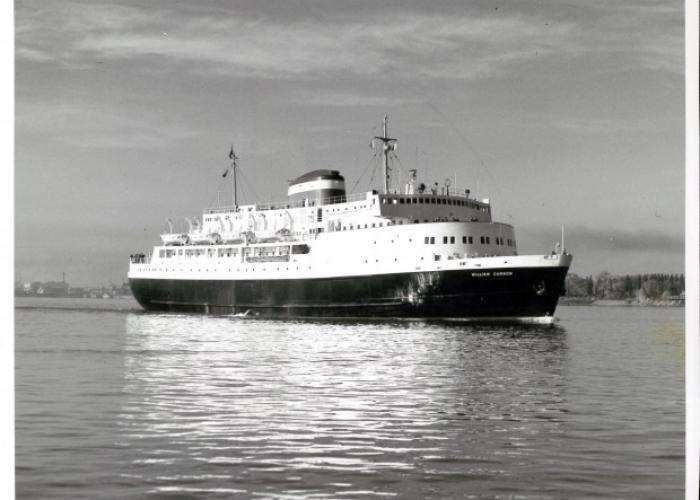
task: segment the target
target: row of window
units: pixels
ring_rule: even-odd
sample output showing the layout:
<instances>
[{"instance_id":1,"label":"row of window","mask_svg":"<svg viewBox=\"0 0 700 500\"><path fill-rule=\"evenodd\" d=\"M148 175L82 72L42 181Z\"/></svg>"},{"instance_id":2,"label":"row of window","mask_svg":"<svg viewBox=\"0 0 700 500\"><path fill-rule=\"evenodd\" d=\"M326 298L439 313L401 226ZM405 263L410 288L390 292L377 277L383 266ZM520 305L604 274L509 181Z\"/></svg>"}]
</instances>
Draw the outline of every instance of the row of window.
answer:
<instances>
[{"instance_id":1,"label":"row of window","mask_svg":"<svg viewBox=\"0 0 700 500\"><path fill-rule=\"evenodd\" d=\"M178 249L159 249L159 258L171 258L177 256L193 257L206 256L211 257L218 256L219 258L228 257L236 257L238 254L238 249L229 247L216 249L212 248ZM245 248L244 253L248 256L280 256L289 255L290 250L292 254L304 254L309 253L310 247L306 244L297 244L289 246L269 247L259 247Z\"/></svg>"},{"instance_id":2,"label":"row of window","mask_svg":"<svg viewBox=\"0 0 700 500\"><path fill-rule=\"evenodd\" d=\"M496 245L506 245L510 247L516 246L514 240L509 239L505 239L501 237L497 237L494 239ZM442 244L456 244L456 236L442 236ZM462 236L462 244L474 244L474 236ZM490 236L480 236L480 244L485 245L483 244L490 245ZM430 237L426 236L424 239L424 244L435 244L436 237Z\"/></svg>"},{"instance_id":3,"label":"row of window","mask_svg":"<svg viewBox=\"0 0 700 500\"><path fill-rule=\"evenodd\" d=\"M474 209L486 212L489 210L488 206L484 206L468 200L446 198L424 197L399 197L397 198L383 198L383 204L437 204L468 207Z\"/></svg>"}]
</instances>

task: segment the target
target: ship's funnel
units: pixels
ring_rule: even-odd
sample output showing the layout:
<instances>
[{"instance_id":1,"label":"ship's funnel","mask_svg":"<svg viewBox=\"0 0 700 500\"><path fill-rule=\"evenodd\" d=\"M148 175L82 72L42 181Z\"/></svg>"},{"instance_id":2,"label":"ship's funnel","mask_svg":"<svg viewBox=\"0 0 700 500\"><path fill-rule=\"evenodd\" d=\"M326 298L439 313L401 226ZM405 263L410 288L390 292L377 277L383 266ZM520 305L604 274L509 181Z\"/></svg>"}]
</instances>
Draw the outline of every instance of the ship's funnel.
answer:
<instances>
[{"instance_id":1,"label":"ship's funnel","mask_svg":"<svg viewBox=\"0 0 700 500\"><path fill-rule=\"evenodd\" d=\"M317 170L307 173L291 181L288 190L288 196L291 201L297 201L308 200L308 204L336 203L345 201L345 186L343 176L338 171L332 170Z\"/></svg>"}]
</instances>

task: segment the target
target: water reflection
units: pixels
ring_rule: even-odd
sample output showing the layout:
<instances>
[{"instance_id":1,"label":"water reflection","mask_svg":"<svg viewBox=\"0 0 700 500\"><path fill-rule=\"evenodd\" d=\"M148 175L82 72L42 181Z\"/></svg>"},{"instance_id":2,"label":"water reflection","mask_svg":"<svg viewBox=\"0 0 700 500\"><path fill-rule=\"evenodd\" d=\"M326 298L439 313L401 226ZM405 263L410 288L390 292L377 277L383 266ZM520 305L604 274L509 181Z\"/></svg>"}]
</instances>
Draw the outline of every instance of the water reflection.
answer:
<instances>
[{"instance_id":1,"label":"water reflection","mask_svg":"<svg viewBox=\"0 0 700 500\"><path fill-rule=\"evenodd\" d=\"M484 327L434 323L281 322L220 317L130 314L126 318L125 386L126 402L119 417L124 443L132 452L126 475L147 483L153 493L201 493L248 496L255 494L294 498L429 495L434 481L446 481L439 491L462 491L466 480L472 493L511 473L512 465L525 465L549 437L561 433L561 419L567 408L562 394L567 355L566 331L557 327Z\"/></svg>"}]
</instances>

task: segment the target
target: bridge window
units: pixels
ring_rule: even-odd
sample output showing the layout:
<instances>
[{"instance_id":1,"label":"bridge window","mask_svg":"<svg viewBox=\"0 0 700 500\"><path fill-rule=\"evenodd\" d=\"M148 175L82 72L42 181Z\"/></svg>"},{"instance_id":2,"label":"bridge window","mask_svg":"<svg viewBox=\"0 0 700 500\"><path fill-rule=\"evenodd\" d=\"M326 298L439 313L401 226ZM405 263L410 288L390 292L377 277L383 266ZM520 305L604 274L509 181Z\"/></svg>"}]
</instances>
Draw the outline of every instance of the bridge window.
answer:
<instances>
[{"instance_id":1,"label":"bridge window","mask_svg":"<svg viewBox=\"0 0 700 500\"><path fill-rule=\"evenodd\" d=\"M485 243L485 239L482 235L480 238L480 243L483 244Z\"/></svg>"},{"instance_id":2,"label":"bridge window","mask_svg":"<svg viewBox=\"0 0 700 500\"><path fill-rule=\"evenodd\" d=\"M435 244L435 237L430 237L430 244Z\"/></svg>"},{"instance_id":3,"label":"bridge window","mask_svg":"<svg viewBox=\"0 0 700 500\"><path fill-rule=\"evenodd\" d=\"M447 244L448 240L448 238L449 237L445 236L443 238L443 244Z\"/></svg>"},{"instance_id":4,"label":"bridge window","mask_svg":"<svg viewBox=\"0 0 700 500\"><path fill-rule=\"evenodd\" d=\"M424 239L424 244L429 244L429 238L427 235Z\"/></svg>"},{"instance_id":5,"label":"bridge window","mask_svg":"<svg viewBox=\"0 0 700 500\"><path fill-rule=\"evenodd\" d=\"M485 237L486 243L486 244L490 244L490 237L488 236Z\"/></svg>"},{"instance_id":6,"label":"bridge window","mask_svg":"<svg viewBox=\"0 0 700 500\"><path fill-rule=\"evenodd\" d=\"M455 243L455 238L456 237L452 236L450 238L450 243L453 244Z\"/></svg>"}]
</instances>

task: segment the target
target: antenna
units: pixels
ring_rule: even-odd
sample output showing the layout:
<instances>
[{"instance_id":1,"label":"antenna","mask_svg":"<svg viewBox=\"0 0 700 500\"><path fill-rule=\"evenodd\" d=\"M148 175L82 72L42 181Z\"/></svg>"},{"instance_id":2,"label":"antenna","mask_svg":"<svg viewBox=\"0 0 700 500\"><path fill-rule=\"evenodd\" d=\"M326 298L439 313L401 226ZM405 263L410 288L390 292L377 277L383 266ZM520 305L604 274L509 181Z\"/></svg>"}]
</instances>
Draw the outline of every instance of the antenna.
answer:
<instances>
[{"instance_id":1,"label":"antenna","mask_svg":"<svg viewBox=\"0 0 700 500\"><path fill-rule=\"evenodd\" d=\"M384 190L385 195L389 193L389 184L390 178L388 162L388 152L396 149L397 140L387 136L387 129L388 115L385 115L383 121L383 136L375 136L374 138L383 142L383 151L382 149L383 156Z\"/></svg>"}]
</instances>

